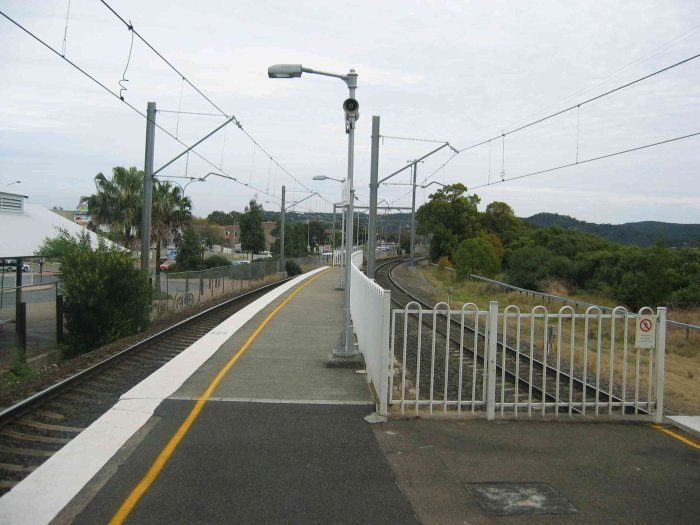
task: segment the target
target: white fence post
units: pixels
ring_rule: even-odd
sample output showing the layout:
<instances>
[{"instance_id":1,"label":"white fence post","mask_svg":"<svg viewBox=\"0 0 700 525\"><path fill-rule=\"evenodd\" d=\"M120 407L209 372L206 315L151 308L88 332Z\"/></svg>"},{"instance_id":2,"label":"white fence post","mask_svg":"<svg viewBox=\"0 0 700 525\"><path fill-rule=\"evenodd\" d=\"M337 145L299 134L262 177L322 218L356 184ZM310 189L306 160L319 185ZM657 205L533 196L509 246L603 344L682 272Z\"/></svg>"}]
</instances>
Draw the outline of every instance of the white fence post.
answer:
<instances>
[{"instance_id":1,"label":"white fence post","mask_svg":"<svg viewBox=\"0 0 700 525\"><path fill-rule=\"evenodd\" d=\"M656 404L654 416L655 423L662 423L663 419L664 383L665 346L666 336L666 307L660 307L657 310L658 318L657 322L656 339Z\"/></svg>"},{"instance_id":2,"label":"white fence post","mask_svg":"<svg viewBox=\"0 0 700 525\"><path fill-rule=\"evenodd\" d=\"M494 420L495 416L496 371L496 360L498 332L498 301L491 301L489 307L489 312L488 331L486 348L487 352L486 359L486 366L487 370L486 379L487 383L486 398L486 410L487 420Z\"/></svg>"},{"instance_id":3,"label":"white fence post","mask_svg":"<svg viewBox=\"0 0 700 525\"><path fill-rule=\"evenodd\" d=\"M388 405L390 392L389 388L391 369L391 360L392 358L390 340L391 322L391 296L388 290L382 296L382 315L381 324L382 328L381 339L381 343L379 350L381 355L380 359L379 390L378 394L380 403L379 412L382 415L388 415Z\"/></svg>"}]
</instances>

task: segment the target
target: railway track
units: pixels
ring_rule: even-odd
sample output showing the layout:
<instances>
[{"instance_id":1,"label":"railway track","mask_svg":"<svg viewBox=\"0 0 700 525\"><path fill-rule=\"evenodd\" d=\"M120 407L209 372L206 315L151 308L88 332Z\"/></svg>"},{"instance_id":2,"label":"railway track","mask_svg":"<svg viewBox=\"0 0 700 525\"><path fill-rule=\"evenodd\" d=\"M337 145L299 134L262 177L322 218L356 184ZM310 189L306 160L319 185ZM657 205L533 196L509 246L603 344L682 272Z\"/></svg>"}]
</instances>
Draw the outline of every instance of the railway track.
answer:
<instances>
[{"instance_id":1,"label":"railway track","mask_svg":"<svg viewBox=\"0 0 700 525\"><path fill-rule=\"evenodd\" d=\"M193 316L116 354L109 358L0 412L0 496L8 491L74 438L83 430L111 408L123 394L168 362L224 320L270 290L284 283L286 279L243 294Z\"/></svg>"},{"instance_id":2,"label":"railway track","mask_svg":"<svg viewBox=\"0 0 700 525\"><path fill-rule=\"evenodd\" d=\"M408 371L409 379L415 388L416 383L429 384L431 399L438 397L429 406L444 406L441 399L475 400L479 393L485 399L484 369L485 355L485 329L469 321L463 323L459 320L445 314L421 316L420 322L429 330L421 330L422 338L417 338L418 325L416 308L413 325L404 335L413 341L407 347L408 356L395 356L399 362L414 363L413 369ZM549 412L581 413L579 409L570 407L572 403L593 399L602 405L611 400L610 394L601 388L584 382L559 368L549 365L545 359L535 359L536 347L531 351L530 345L520 341L520 351L516 350L517 341L498 342L499 359L496 364L496 392L501 401L502 412L506 399L510 399L513 405L521 402L547 404ZM393 276L393 271L406 260L394 260L378 266L375 276L378 283L392 292L392 303L404 310L409 303L416 303L426 310L433 310L434 304L418 297L401 286ZM403 344L403 325L395 328L397 336L396 352ZM435 348L450 350L447 354L436 359ZM406 376L399 381L404 388L406 381ZM618 402L622 400L613 395L612 401ZM421 352L415 350L420 346Z\"/></svg>"}]
</instances>

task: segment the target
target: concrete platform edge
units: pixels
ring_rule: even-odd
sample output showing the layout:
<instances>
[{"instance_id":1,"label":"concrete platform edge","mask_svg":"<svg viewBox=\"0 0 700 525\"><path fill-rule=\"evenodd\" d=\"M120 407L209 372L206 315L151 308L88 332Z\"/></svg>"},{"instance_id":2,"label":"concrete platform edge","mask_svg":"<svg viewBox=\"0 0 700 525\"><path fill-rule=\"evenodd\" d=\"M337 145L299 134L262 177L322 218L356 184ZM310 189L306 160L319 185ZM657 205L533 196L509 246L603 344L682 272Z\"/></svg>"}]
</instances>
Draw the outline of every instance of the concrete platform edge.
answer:
<instances>
[{"instance_id":1,"label":"concrete platform edge","mask_svg":"<svg viewBox=\"0 0 700 525\"><path fill-rule=\"evenodd\" d=\"M138 431L149 419L162 401L177 390L187 378L212 355L241 327L263 308L295 286L325 269L322 267L301 275L266 294L229 318L193 344L171 361L122 396L117 404L0 499L0 513L4 525L49 523L80 491L134 433Z\"/></svg>"}]
</instances>

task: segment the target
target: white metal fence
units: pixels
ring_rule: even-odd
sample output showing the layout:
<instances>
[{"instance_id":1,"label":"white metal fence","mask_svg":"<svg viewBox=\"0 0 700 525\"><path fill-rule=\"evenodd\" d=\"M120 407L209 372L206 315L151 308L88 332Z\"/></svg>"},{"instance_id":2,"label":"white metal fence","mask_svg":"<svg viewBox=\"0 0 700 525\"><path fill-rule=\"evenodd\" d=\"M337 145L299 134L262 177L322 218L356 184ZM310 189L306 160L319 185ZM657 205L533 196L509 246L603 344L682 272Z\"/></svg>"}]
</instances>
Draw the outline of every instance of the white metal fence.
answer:
<instances>
[{"instance_id":1,"label":"white metal fence","mask_svg":"<svg viewBox=\"0 0 700 525\"><path fill-rule=\"evenodd\" d=\"M388 389L387 372L389 368L389 354L390 312L390 293L364 275L359 268L362 262L362 252L354 252L353 257L350 297L351 301L351 313L354 330L357 336L359 349L364 356L368 377L374 388L380 404L379 411L383 414L387 412Z\"/></svg>"},{"instance_id":2,"label":"white metal fence","mask_svg":"<svg viewBox=\"0 0 700 525\"><path fill-rule=\"evenodd\" d=\"M489 311L480 310L472 303L459 310L450 310L446 303L440 303L432 310L426 310L416 303L411 303L404 309L393 310L388 377L390 410L437 415L468 414L485 414L488 419L500 416L605 416L650 418L660 423L662 417L666 316L664 307L653 313L648 307L636 314L619 307L607 313L596 307L589 307L585 313L576 313L571 306L550 313L544 306L537 306L530 312L522 312L515 306L509 306L500 313L496 302L492 302ZM640 324L650 330L637 339Z\"/></svg>"}]
</instances>

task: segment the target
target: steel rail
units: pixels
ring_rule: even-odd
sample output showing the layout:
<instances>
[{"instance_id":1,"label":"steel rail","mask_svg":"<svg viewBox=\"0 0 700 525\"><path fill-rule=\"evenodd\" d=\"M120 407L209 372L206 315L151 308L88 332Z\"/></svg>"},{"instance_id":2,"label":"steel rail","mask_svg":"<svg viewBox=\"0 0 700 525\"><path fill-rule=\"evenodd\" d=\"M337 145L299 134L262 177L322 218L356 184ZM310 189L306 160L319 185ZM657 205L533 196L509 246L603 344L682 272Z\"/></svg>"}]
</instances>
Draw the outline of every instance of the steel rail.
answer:
<instances>
[{"instance_id":1,"label":"steel rail","mask_svg":"<svg viewBox=\"0 0 700 525\"><path fill-rule=\"evenodd\" d=\"M34 394L27 398L5 409L0 412L0 428L5 425L73 386L91 377L114 364L143 349L158 340L174 334L181 329L217 311L256 295L259 295L277 287L291 279L287 278L244 293L196 314L115 354L100 362Z\"/></svg>"},{"instance_id":2,"label":"steel rail","mask_svg":"<svg viewBox=\"0 0 700 525\"><path fill-rule=\"evenodd\" d=\"M590 384L570 375L563 371L558 371L559 383L567 386L571 384L578 392L597 392L601 402L610 402L624 404L622 399ZM392 276L393 269L401 263L396 260L379 265L378 269L384 266L395 265L386 273L392 285L421 305L432 311L432 306L419 299L399 285ZM557 376L557 369L536 359L532 359L533 364L537 370L556 380ZM517 359L527 359L528 365L531 359L503 342L496 343L509 354ZM463 346L483 365L484 357L465 345ZM485 340L485 334L466 325L465 329ZM515 383L515 374L506 368L505 375L509 378L511 383ZM544 402L557 402L556 397L546 392ZM518 385L527 387L531 385L521 377L517 377ZM537 385L533 384L532 388L542 400L542 391ZM449 321L459 326L462 326L450 316ZM501 365L497 363L496 368L498 372L503 372ZM402 305L392 297L393 301L403 309L406 305ZM461 343L451 335L450 339L457 344ZM638 412L647 413L643 408L637 408ZM568 411L568 407L560 407L560 411ZM580 413L581 409L575 408L571 410ZM439 329L435 326L435 330L445 336ZM427 326L432 326L426 321L422 321ZM633 411L633 407L627 407L628 408ZM585 399L581 401L585 403Z\"/></svg>"}]
</instances>

